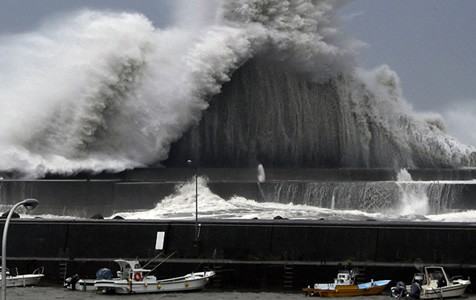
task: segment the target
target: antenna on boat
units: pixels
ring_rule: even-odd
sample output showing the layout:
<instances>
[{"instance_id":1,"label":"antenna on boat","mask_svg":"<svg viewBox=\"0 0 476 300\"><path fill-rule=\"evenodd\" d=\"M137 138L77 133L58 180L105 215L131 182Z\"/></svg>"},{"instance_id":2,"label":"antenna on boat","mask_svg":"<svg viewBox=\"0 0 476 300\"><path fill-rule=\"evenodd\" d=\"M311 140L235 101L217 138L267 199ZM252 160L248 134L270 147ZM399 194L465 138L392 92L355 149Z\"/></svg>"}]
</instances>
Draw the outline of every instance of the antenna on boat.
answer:
<instances>
[{"instance_id":1,"label":"antenna on boat","mask_svg":"<svg viewBox=\"0 0 476 300\"><path fill-rule=\"evenodd\" d=\"M423 272L423 268L424 264L422 260L420 258L416 258L414 262L414 266L418 271Z\"/></svg>"},{"instance_id":2,"label":"antenna on boat","mask_svg":"<svg viewBox=\"0 0 476 300\"><path fill-rule=\"evenodd\" d=\"M148 274L155 270L156 269L163 263L177 252L174 252L169 255L157 265L152 269L147 272L147 274Z\"/></svg>"},{"instance_id":3,"label":"antenna on boat","mask_svg":"<svg viewBox=\"0 0 476 300\"><path fill-rule=\"evenodd\" d=\"M144 268L148 265L153 261L158 258L164 253L162 252L160 253L151 260L144 265L143 268Z\"/></svg>"}]
</instances>

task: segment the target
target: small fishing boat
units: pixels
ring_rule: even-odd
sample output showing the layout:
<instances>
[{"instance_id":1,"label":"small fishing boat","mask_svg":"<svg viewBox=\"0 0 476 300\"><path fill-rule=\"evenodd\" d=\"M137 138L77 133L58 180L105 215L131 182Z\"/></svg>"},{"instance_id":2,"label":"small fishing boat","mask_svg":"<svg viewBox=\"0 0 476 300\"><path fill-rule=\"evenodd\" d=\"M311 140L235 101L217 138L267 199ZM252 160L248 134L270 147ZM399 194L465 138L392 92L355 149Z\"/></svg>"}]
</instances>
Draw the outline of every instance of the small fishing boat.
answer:
<instances>
[{"instance_id":1,"label":"small fishing boat","mask_svg":"<svg viewBox=\"0 0 476 300\"><path fill-rule=\"evenodd\" d=\"M29 274L18 274L18 270L15 269L15 273L13 273L8 269L6 269L6 279L7 287L20 287L37 285L41 282L40 281L44 276L44 268L43 267L36 269L33 273ZM3 279L2 277L1 279L1 272L0 274L0 284ZM0 269L1 271L1 266Z\"/></svg>"},{"instance_id":2,"label":"small fishing boat","mask_svg":"<svg viewBox=\"0 0 476 300\"><path fill-rule=\"evenodd\" d=\"M355 282L358 271L354 270L349 271L344 269L343 271L339 271L333 283L317 283L312 287L308 287L303 289L307 296L334 297L341 297L362 296L377 295L383 292L391 280L383 280L373 281L358 284Z\"/></svg>"},{"instance_id":3,"label":"small fishing boat","mask_svg":"<svg viewBox=\"0 0 476 300\"><path fill-rule=\"evenodd\" d=\"M195 291L203 289L210 279L215 275L215 271L195 272L178 277L163 279L157 279L156 276L150 274L154 269L144 269L137 260L130 260L118 259L114 261L119 265L120 270L117 273L117 277L113 278L111 270L104 268L99 270L96 274L96 279L80 279L76 274L65 280L65 287L74 290L87 291L96 290L104 293L127 294L150 293L178 292L189 291Z\"/></svg>"},{"instance_id":4,"label":"small fishing boat","mask_svg":"<svg viewBox=\"0 0 476 300\"><path fill-rule=\"evenodd\" d=\"M119 264L120 269L117 273L119 277L110 279L99 279L95 281L94 286L96 289L105 293L129 294L136 293L152 293L171 292L194 291L203 289L211 277L215 275L215 271L198 272L192 273L179 277L164 279L158 279L153 275L149 275L151 270L142 268L137 260L128 260L118 259L114 261Z\"/></svg>"},{"instance_id":5,"label":"small fishing boat","mask_svg":"<svg viewBox=\"0 0 476 300\"><path fill-rule=\"evenodd\" d=\"M396 287L391 288L391 293L393 297L403 298L432 299L453 298L462 296L467 288L471 283L469 279L465 280L460 276L449 278L443 267L439 266L428 266L414 275L411 286L405 286L403 282L398 282Z\"/></svg>"}]
</instances>

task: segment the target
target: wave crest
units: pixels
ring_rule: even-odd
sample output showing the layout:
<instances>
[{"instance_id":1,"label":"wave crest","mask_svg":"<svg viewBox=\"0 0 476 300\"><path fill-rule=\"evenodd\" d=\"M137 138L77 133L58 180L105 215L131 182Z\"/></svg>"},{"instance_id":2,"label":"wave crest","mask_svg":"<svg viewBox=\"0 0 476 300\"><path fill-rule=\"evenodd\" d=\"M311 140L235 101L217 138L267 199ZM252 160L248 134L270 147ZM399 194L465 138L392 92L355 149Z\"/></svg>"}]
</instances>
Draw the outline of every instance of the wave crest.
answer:
<instances>
[{"instance_id":1,"label":"wave crest","mask_svg":"<svg viewBox=\"0 0 476 300\"><path fill-rule=\"evenodd\" d=\"M410 165L408 157L420 159L429 151L438 150L443 160L464 164L474 162L474 149L462 146L450 137L441 133L442 124L434 121L421 125L401 96L398 76L387 67L381 67L376 73L353 80L343 80L354 75L355 58L362 44L342 33L336 11L345 1L330 1L235 0L218 2L215 21L196 27L170 27L166 29L156 29L144 15L129 13L109 13L85 10L46 23L35 32L0 37L3 43L0 49L0 91L2 95L0 115L1 124L0 137L0 171L16 170L37 178L49 172L69 174L85 170L94 172L115 171L162 162L168 158L171 144L179 140L192 126L200 121L213 96L222 92L223 84L231 80L233 74L252 58L281 66L286 70L322 85L325 91L320 93L333 98L337 90L340 99L358 111L351 117L364 122L371 121L379 127L373 132L365 125L359 141L351 134L357 129L344 126L345 133L331 147L352 141L361 147L355 153L346 153L336 158L331 154L330 160L336 159L341 163L352 165L368 165L369 148L386 149L393 146L369 144L378 142L401 145L400 160ZM299 137L302 141L316 138L321 127L299 131ZM304 156L319 160L318 149L313 145ZM299 95L294 95L281 109L299 103ZM312 106L316 103L311 92L307 100ZM292 140L294 133L286 134L286 140ZM431 165L432 158L427 158L424 164ZM285 95L300 91L286 90ZM430 140L426 137L429 131L433 132ZM352 101L345 102L349 93ZM288 152L300 149L289 147ZM297 82L302 88L307 83ZM324 104L332 109L335 105Z\"/></svg>"}]
</instances>

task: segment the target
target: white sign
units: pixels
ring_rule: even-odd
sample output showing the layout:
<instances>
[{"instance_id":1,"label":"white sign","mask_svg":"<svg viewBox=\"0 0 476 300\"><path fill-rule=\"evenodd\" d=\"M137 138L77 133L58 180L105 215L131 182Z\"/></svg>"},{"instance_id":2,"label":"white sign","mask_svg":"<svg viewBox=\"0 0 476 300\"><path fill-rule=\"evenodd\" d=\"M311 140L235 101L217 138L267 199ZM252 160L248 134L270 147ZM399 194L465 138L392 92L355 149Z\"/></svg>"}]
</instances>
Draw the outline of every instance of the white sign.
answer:
<instances>
[{"instance_id":1,"label":"white sign","mask_svg":"<svg viewBox=\"0 0 476 300\"><path fill-rule=\"evenodd\" d=\"M157 235L155 249L158 250L163 250L165 234L165 232L163 232L159 231L158 233L157 231Z\"/></svg>"}]
</instances>

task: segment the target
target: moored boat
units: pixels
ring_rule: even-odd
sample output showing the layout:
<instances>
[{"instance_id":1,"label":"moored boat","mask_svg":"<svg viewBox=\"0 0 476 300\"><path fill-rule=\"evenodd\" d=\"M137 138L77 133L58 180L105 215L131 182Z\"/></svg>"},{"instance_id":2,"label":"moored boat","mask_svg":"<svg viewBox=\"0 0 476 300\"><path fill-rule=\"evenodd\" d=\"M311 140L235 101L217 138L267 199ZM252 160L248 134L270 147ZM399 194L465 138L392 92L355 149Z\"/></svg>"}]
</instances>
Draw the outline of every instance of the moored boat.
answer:
<instances>
[{"instance_id":1,"label":"moored boat","mask_svg":"<svg viewBox=\"0 0 476 300\"><path fill-rule=\"evenodd\" d=\"M42 267L37 269L32 273L30 274L18 274L18 273L17 269L14 274L8 269L6 269L6 286L9 287L16 287L29 286L38 285L44 276L43 271L44 273L44 268ZM0 283L1 283L3 279L0 274ZM0 269L1 271L1 266Z\"/></svg>"},{"instance_id":2,"label":"moored boat","mask_svg":"<svg viewBox=\"0 0 476 300\"><path fill-rule=\"evenodd\" d=\"M83 290L98 290L104 293L129 294L138 293L156 293L171 292L194 291L203 289L210 279L215 275L215 271L194 272L178 277L163 279L157 279L155 275L150 275L151 270L142 268L137 260L130 260L118 259L114 261L119 265L120 269L117 273L117 277L108 279L84 280L78 280L76 289Z\"/></svg>"},{"instance_id":3,"label":"moored boat","mask_svg":"<svg viewBox=\"0 0 476 300\"><path fill-rule=\"evenodd\" d=\"M390 280L383 280L373 281L358 284L355 282L358 272L354 270L349 271L346 270L338 272L337 278L335 278L333 283L317 283L312 287L308 287L303 289L307 296L336 297L366 296L375 295L382 293L390 282Z\"/></svg>"},{"instance_id":4,"label":"moored boat","mask_svg":"<svg viewBox=\"0 0 476 300\"><path fill-rule=\"evenodd\" d=\"M443 267L439 266L425 266L421 272L415 274L412 280L412 285L405 287L404 283L397 284L397 286L392 289L392 296L402 298L409 297L418 299L434 299L453 298L462 296L467 288L471 283L469 279L465 280L460 276L449 278Z\"/></svg>"}]
</instances>

